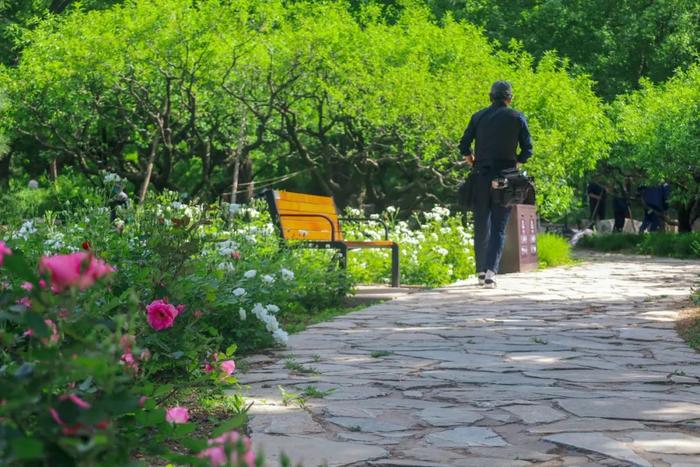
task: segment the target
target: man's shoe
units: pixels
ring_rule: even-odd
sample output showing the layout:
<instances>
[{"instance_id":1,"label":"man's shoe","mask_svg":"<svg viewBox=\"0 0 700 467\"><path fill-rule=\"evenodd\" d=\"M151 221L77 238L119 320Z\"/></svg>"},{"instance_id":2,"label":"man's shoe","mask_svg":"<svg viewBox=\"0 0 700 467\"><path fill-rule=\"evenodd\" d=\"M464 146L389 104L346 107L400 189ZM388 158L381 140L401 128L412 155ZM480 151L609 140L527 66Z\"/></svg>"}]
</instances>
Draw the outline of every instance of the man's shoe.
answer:
<instances>
[{"instance_id":1,"label":"man's shoe","mask_svg":"<svg viewBox=\"0 0 700 467\"><path fill-rule=\"evenodd\" d=\"M485 285L485 283L486 273L484 272L478 274L478 284L481 286Z\"/></svg>"},{"instance_id":2,"label":"man's shoe","mask_svg":"<svg viewBox=\"0 0 700 467\"><path fill-rule=\"evenodd\" d=\"M496 274L493 270L488 270L485 275L484 278L484 284L485 288L494 288L496 287L496 283L495 278Z\"/></svg>"}]
</instances>

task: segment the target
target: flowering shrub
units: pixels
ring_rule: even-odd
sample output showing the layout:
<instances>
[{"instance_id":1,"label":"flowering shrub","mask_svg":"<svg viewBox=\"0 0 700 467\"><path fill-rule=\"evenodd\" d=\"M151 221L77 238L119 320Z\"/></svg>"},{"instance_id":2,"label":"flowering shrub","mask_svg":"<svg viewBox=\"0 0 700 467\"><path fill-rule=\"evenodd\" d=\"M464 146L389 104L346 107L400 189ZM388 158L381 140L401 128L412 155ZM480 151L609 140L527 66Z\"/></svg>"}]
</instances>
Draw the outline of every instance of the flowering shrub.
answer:
<instances>
[{"instance_id":1,"label":"flowering shrub","mask_svg":"<svg viewBox=\"0 0 700 467\"><path fill-rule=\"evenodd\" d=\"M115 296L113 287L118 274L111 266L91 253L46 256L32 263L25 258L19 248L8 248L6 242L0 242L0 417L0 463L63 465L126 465L138 458L160 458L196 465L218 465L210 455L210 442L191 438L196 426L190 422L187 407L166 407L174 386L150 382L144 378L144 367L150 365L151 351L135 338L143 326L143 310L135 289L128 289ZM228 358L220 363L216 382L232 383L235 362ZM246 460L245 466L256 465L248 443L236 446L229 458ZM209 373L201 370L199 380L210 381ZM228 432L232 427L225 424L222 428ZM172 446L180 446L177 453Z\"/></svg>"},{"instance_id":2,"label":"flowering shrub","mask_svg":"<svg viewBox=\"0 0 700 467\"><path fill-rule=\"evenodd\" d=\"M374 214L375 222L345 224L345 235L349 238L361 240L382 240L384 235L384 228L380 221L385 222L389 230L389 237L400 244L401 280L402 284L418 284L430 286L438 286L448 284L474 274L473 246L471 232L464 227L462 215L451 215L449 209L437 206L428 212L414 214L407 220L399 220L399 209L390 206L381 215ZM354 280L365 283L374 283L387 282L390 275L390 252L386 250L360 250L349 255L349 267ZM350 209L345 213L350 217L362 217L359 210Z\"/></svg>"}]
</instances>

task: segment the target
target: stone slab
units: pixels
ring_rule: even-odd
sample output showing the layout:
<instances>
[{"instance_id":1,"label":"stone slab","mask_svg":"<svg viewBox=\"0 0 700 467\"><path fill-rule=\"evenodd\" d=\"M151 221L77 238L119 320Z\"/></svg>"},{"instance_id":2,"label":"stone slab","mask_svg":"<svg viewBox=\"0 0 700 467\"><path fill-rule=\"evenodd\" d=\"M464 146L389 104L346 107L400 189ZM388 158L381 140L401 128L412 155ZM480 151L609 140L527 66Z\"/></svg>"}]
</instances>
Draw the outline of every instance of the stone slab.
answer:
<instances>
[{"instance_id":1,"label":"stone slab","mask_svg":"<svg viewBox=\"0 0 700 467\"><path fill-rule=\"evenodd\" d=\"M678 422L700 418L700 404L657 400L636 400L609 398L603 399L560 399L556 402L561 408L578 416L604 418L648 421L667 422Z\"/></svg>"},{"instance_id":2,"label":"stone slab","mask_svg":"<svg viewBox=\"0 0 700 467\"><path fill-rule=\"evenodd\" d=\"M567 417L567 414L547 406L537 405L513 405L511 406L501 407L511 413L512 413L527 424L547 423L561 420Z\"/></svg>"},{"instance_id":3,"label":"stone slab","mask_svg":"<svg viewBox=\"0 0 700 467\"><path fill-rule=\"evenodd\" d=\"M578 449L599 453L640 467L652 467L652 464L635 453L627 444L623 443L601 433L566 433L549 436L543 439L554 443L572 447Z\"/></svg>"},{"instance_id":4,"label":"stone slab","mask_svg":"<svg viewBox=\"0 0 700 467\"><path fill-rule=\"evenodd\" d=\"M268 465L280 465L281 453L286 453L291 459L293 465L301 464L307 466L313 466L328 465L329 467L338 466L380 459L388 456L388 451L381 447L355 443L330 441L319 437L283 436L263 435L254 435L252 439L256 450L262 450L265 456L265 460Z\"/></svg>"},{"instance_id":5,"label":"stone slab","mask_svg":"<svg viewBox=\"0 0 700 467\"><path fill-rule=\"evenodd\" d=\"M503 439L491 429L480 427L460 427L454 429L431 433L426 438L427 442L436 446L443 447L447 447L466 448L474 446L506 446L507 444Z\"/></svg>"},{"instance_id":6,"label":"stone slab","mask_svg":"<svg viewBox=\"0 0 700 467\"><path fill-rule=\"evenodd\" d=\"M700 437L688 435L683 433L667 431L666 432L639 431L626 434L633 440L632 445L640 450L657 453L670 454L680 454L684 455L688 454L699 455L696 459L700 465Z\"/></svg>"},{"instance_id":7,"label":"stone slab","mask_svg":"<svg viewBox=\"0 0 700 467\"><path fill-rule=\"evenodd\" d=\"M459 407L432 407L424 409L417 414L418 417L433 426L448 426L469 425L483 418L483 413Z\"/></svg>"}]
</instances>

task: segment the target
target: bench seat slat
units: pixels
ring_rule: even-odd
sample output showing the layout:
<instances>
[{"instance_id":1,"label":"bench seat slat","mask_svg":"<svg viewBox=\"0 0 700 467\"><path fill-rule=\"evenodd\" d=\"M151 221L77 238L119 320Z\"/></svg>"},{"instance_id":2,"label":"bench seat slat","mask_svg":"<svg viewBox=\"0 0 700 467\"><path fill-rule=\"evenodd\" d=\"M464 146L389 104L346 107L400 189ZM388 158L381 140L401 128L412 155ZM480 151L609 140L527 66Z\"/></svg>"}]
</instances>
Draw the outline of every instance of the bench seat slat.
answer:
<instances>
[{"instance_id":1,"label":"bench seat slat","mask_svg":"<svg viewBox=\"0 0 700 467\"><path fill-rule=\"evenodd\" d=\"M322 213L330 215L337 216L337 212L335 206L322 204L317 204L286 201L277 201L277 209L280 214L291 213Z\"/></svg>"},{"instance_id":2,"label":"bench seat slat","mask_svg":"<svg viewBox=\"0 0 700 467\"><path fill-rule=\"evenodd\" d=\"M280 191L276 192L276 202L296 202L321 205L333 206L335 210L335 204L332 197L297 193L291 192Z\"/></svg>"}]
</instances>

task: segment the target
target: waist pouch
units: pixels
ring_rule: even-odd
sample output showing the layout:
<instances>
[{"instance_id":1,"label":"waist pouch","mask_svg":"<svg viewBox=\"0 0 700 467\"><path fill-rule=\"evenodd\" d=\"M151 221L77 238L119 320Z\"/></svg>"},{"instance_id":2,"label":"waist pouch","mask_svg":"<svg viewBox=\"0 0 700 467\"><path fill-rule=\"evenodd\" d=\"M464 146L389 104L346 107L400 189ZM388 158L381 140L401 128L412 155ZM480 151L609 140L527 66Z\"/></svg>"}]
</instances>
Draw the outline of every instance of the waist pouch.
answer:
<instances>
[{"instance_id":1,"label":"waist pouch","mask_svg":"<svg viewBox=\"0 0 700 467\"><path fill-rule=\"evenodd\" d=\"M510 207L519 204L524 204L535 205L535 187L532 178L527 176L517 169L509 169L500 172L499 176L495 179L496 185L492 190L493 200L498 204L505 207Z\"/></svg>"}]
</instances>

